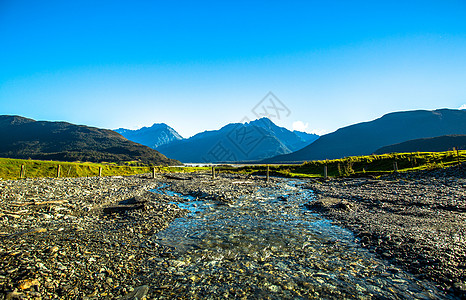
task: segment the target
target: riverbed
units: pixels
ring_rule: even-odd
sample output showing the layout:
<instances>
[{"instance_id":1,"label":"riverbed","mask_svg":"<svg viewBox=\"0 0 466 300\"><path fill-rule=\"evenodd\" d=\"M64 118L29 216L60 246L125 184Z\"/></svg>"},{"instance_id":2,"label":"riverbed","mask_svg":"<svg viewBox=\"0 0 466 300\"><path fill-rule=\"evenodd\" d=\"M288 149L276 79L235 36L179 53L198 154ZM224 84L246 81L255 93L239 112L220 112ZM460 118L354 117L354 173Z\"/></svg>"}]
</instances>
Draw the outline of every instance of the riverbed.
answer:
<instances>
[{"instance_id":1,"label":"riverbed","mask_svg":"<svg viewBox=\"0 0 466 300\"><path fill-rule=\"evenodd\" d=\"M217 299L221 298L262 299L457 299L461 297L447 289L442 290L428 277L422 277L406 268L410 256L406 256L404 263L382 254L396 252L399 258L408 253L401 251L406 244L396 244L396 248L390 248L384 242L377 246L384 252L373 251L377 239L359 234L358 227L375 234L374 227L382 220L397 220L411 214L425 221L415 232L430 232L440 204L443 221L456 221L455 228L462 228L464 182L455 177L435 181L422 176L418 179L390 180L293 181L273 177L266 183L263 177L223 174L214 179L208 174L158 174L155 179L145 176L57 179L47 178L0 182L0 295L12 299L144 299ZM426 260L427 266L441 276L447 274L452 282L463 282L462 274L449 271L460 269L464 260L460 256L448 258L456 269L439 269L434 260ZM442 242L442 249L464 252L462 230L450 236L438 235L436 243ZM438 197L427 197L427 207L412 206L410 202L420 203L419 195L435 193ZM398 223L384 222L384 230L400 230ZM402 214L384 202L393 200ZM385 197L395 192L404 197ZM388 208L382 216L378 208ZM432 209L429 215L423 210Z\"/></svg>"},{"instance_id":2,"label":"riverbed","mask_svg":"<svg viewBox=\"0 0 466 300\"><path fill-rule=\"evenodd\" d=\"M159 290L161 298L169 298L175 294L186 298L237 297L281 299L311 298L342 299L370 299L374 298L399 299L440 299L447 298L431 284L420 280L392 265L378 258L367 250L362 248L353 234L308 209L309 204L316 200L312 191L303 187L304 182L281 180L258 189L250 194L231 199L226 203L213 200L201 201L189 195L175 194L180 197L179 206L191 210L186 217L177 219L166 229L154 235L154 241L173 249L171 258L166 261L166 275L162 284L168 288ZM153 192L173 194L168 185Z\"/></svg>"}]
</instances>

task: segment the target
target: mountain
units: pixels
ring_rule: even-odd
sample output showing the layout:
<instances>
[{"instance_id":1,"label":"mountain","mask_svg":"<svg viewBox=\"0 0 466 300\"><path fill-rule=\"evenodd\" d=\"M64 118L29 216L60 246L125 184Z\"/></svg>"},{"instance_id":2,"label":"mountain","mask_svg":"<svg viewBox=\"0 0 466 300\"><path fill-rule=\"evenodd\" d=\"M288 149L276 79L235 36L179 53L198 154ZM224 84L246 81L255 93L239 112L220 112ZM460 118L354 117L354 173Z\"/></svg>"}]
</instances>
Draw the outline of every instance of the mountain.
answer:
<instances>
[{"instance_id":1,"label":"mountain","mask_svg":"<svg viewBox=\"0 0 466 300\"><path fill-rule=\"evenodd\" d=\"M466 110L439 109L432 111L423 110L389 113L373 121L360 123L342 128L332 133L324 135L308 146L302 149L292 153L275 157L263 161L268 163L275 162L297 162L309 160L335 159L348 156L363 155L368 155L373 153L378 149L382 147L415 139L457 134L466 134Z\"/></svg>"},{"instance_id":2,"label":"mountain","mask_svg":"<svg viewBox=\"0 0 466 300\"><path fill-rule=\"evenodd\" d=\"M448 151L454 148L462 150L466 150L466 135L446 135L437 137L411 140L404 142L383 147L379 149L374 152L376 154L394 153L413 152L435 152Z\"/></svg>"},{"instance_id":3,"label":"mountain","mask_svg":"<svg viewBox=\"0 0 466 300\"><path fill-rule=\"evenodd\" d=\"M285 128L280 127L273 123L270 119L266 118L263 118L256 120L249 123L250 126L256 126L261 128L265 130L266 134L274 136L279 140L292 152L300 149L308 145L313 141L317 140L318 136L314 134L310 134L302 132L294 131L293 132Z\"/></svg>"},{"instance_id":4,"label":"mountain","mask_svg":"<svg viewBox=\"0 0 466 300\"><path fill-rule=\"evenodd\" d=\"M318 139L319 137L318 135L304 132L295 130L292 132L294 133L298 136L304 141L308 144L309 144Z\"/></svg>"},{"instance_id":5,"label":"mountain","mask_svg":"<svg viewBox=\"0 0 466 300\"><path fill-rule=\"evenodd\" d=\"M122 135L129 140L155 149L160 146L167 144L173 141L182 140L183 138L174 129L167 125L162 123L158 124L157 123L149 127L144 127L140 129L136 130L132 130L120 128L115 130L117 132Z\"/></svg>"},{"instance_id":6,"label":"mountain","mask_svg":"<svg viewBox=\"0 0 466 300\"><path fill-rule=\"evenodd\" d=\"M113 162L138 161L146 164L163 165L172 165L179 164L177 160L169 159L160 153L150 148L128 140L119 134L111 130L102 129L80 125L76 125L64 122L57 122L37 121L19 116L0 115L0 157L30 159L39 159L67 161Z\"/></svg>"},{"instance_id":7,"label":"mountain","mask_svg":"<svg viewBox=\"0 0 466 300\"><path fill-rule=\"evenodd\" d=\"M249 161L267 158L280 154L289 153L304 147L317 138L315 135L309 135L304 138L299 135L284 128L278 126L265 117L248 123L233 123L225 126L218 130L203 132L195 135L191 138L177 141L158 147L157 150L164 154L184 162L226 162Z\"/></svg>"}]
</instances>

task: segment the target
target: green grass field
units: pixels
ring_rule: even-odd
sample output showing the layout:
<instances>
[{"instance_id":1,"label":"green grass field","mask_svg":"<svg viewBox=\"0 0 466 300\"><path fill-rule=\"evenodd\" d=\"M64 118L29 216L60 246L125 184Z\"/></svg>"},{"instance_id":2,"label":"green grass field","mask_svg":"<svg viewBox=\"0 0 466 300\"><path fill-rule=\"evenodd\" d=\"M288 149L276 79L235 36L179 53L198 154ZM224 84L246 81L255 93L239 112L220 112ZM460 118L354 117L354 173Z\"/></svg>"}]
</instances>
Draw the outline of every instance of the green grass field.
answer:
<instances>
[{"instance_id":1,"label":"green grass field","mask_svg":"<svg viewBox=\"0 0 466 300\"><path fill-rule=\"evenodd\" d=\"M342 159L311 161L298 165L269 165L270 173L287 177L322 177L324 174L324 166L327 166L327 172L329 177L341 177L352 176L360 174L372 174L389 173L394 171L394 162L396 162L399 172L405 172L419 170L443 168L454 165L458 163L457 151L449 151L445 152L426 152L404 153L361 156L348 157ZM237 172L246 173L265 173L266 165L258 166L247 166L235 169ZM459 151L459 160L462 162L466 161L466 151Z\"/></svg>"},{"instance_id":2,"label":"green grass field","mask_svg":"<svg viewBox=\"0 0 466 300\"><path fill-rule=\"evenodd\" d=\"M399 172L442 168L458 164L458 159L462 162L466 161L466 151L464 150L458 153L453 151L441 152L427 152L405 153L348 157L343 159L312 161L301 164L291 165L269 165L271 174L286 177L322 177L324 173L324 166L327 166L328 177L339 177L354 176L360 174L377 175L383 173L389 173L394 171L394 162L396 162ZM0 158L0 179L19 179L22 164L24 166L26 178L57 177L58 166L60 166L60 177L75 177L98 176L100 167L102 170L102 176L113 176L118 175L123 176L147 173L153 172L151 167L135 166L130 164L123 166L104 163L84 163L28 160ZM265 174L267 165L250 165L239 167L218 167L217 170L223 173L258 174ZM156 172L189 172L210 171L210 167L156 167Z\"/></svg>"},{"instance_id":3,"label":"green grass field","mask_svg":"<svg viewBox=\"0 0 466 300\"><path fill-rule=\"evenodd\" d=\"M15 159L0 158L0 178L5 179L19 179L22 165L24 166L26 178L57 177L58 173L58 166L60 166L60 177L84 177L99 176L99 168L102 168L101 175L104 176L117 176L115 175L125 176L152 172L152 167L146 167L126 165L122 166L114 164L83 163L65 162ZM155 167L157 172L192 172L210 169L209 168L193 167L186 168L184 167Z\"/></svg>"}]
</instances>

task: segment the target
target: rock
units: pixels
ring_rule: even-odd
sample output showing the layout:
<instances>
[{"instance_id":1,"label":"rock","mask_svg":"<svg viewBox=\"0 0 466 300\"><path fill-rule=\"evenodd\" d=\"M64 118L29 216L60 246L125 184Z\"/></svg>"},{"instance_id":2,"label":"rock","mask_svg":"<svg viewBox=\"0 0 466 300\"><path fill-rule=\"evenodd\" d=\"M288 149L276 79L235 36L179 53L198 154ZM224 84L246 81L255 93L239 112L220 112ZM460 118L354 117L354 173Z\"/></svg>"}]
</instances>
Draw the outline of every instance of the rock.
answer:
<instances>
[{"instance_id":1,"label":"rock","mask_svg":"<svg viewBox=\"0 0 466 300\"><path fill-rule=\"evenodd\" d=\"M57 252L59 249L59 247L55 246L51 247L48 249L48 252L53 253Z\"/></svg>"},{"instance_id":2,"label":"rock","mask_svg":"<svg viewBox=\"0 0 466 300\"><path fill-rule=\"evenodd\" d=\"M147 294L149 290L149 287L146 285L142 285L144 286L141 286L134 288L134 290L126 295L120 298L122 300L141 300L146 299Z\"/></svg>"},{"instance_id":3,"label":"rock","mask_svg":"<svg viewBox=\"0 0 466 300\"><path fill-rule=\"evenodd\" d=\"M22 299L23 299L25 295L24 294L19 292L13 291L14 292L7 293L5 297L5 300Z\"/></svg>"},{"instance_id":4,"label":"rock","mask_svg":"<svg viewBox=\"0 0 466 300\"><path fill-rule=\"evenodd\" d=\"M286 196L279 196L277 199L280 201L287 201L288 200Z\"/></svg>"},{"instance_id":5,"label":"rock","mask_svg":"<svg viewBox=\"0 0 466 300\"><path fill-rule=\"evenodd\" d=\"M269 286L268 287L268 288L271 292L276 293L281 292L282 289L279 286L275 285L271 285Z\"/></svg>"},{"instance_id":6,"label":"rock","mask_svg":"<svg viewBox=\"0 0 466 300\"><path fill-rule=\"evenodd\" d=\"M24 235L30 234L43 233L47 231L47 229L45 228L34 228L34 229L27 231L21 234Z\"/></svg>"},{"instance_id":7,"label":"rock","mask_svg":"<svg viewBox=\"0 0 466 300\"><path fill-rule=\"evenodd\" d=\"M456 290L457 291L464 295L466 295L466 284L465 282L457 281L459 282L455 282L453 286Z\"/></svg>"},{"instance_id":8,"label":"rock","mask_svg":"<svg viewBox=\"0 0 466 300\"><path fill-rule=\"evenodd\" d=\"M39 286L40 284L40 282L36 279L24 279L19 282L18 288L21 290L27 290L31 288L33 286Z\"/></svg>"},{"instance_id":9,"label":"rock","mask_svg":"<svg viewBox=\"0 0 466 300\"><path fill-rule=\"evenodd\" d=\"M334 205L334 208L339 209L345 210L349 211L352 210L351 205L349 202L345 201L342 201Z\"/></svg>"}]
</instances>

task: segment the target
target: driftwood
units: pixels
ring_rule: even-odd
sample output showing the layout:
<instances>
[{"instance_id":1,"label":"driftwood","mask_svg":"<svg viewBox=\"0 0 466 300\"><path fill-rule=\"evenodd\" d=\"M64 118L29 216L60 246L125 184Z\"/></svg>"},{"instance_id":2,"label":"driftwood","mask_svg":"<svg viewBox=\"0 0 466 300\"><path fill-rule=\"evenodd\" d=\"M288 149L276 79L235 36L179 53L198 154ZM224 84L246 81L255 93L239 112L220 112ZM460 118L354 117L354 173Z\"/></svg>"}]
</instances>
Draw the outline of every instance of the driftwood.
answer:
<instances>
[{"instance_id":1,"label":"driftwood","mask_svg":"<svg viewBox=\"0 0 466 300\"><path fill-rule=\"evenodd\" d=\"M21 215L28 212L29 210L13 211L9 211L4 209L0 209L0 213L10 214Z\"/></svg>"},{"instance_id":2,"label":"driftwood","mask_svg":"<svg viewBox=\"0 0 466 300\"><path fill-rule=\"evenodd\" d=\"M140 196L136 196L119 202L116 204L109 206L103 208L103 212L106 214L119 213L123 213L127 211L134 210L145 209L146 207L147 200Z\"/></svg>"},{"instance_id":3,"label":"driftwood","mask_svg":"<svg viewBox=\"0 0 466 300\"><path fill-rule=\"evenodd\" d=\"M186 177L186 178L170 175L164 175L165 178L177 180L191 180L194 178L190 177Z\"/></svg>"},{"instance_id":4,"label":"driftwood","mask_svg":"<svg viewBox=\"0 0 466 300\"><path fill-rule=\"evenodd\" d=\"M144 204L139 204L141 205L118 205L114 206L106 207L103 208L103 212L107 214L118 213L123 213L123 212L131 210L144 209Z\"/></svg>"},{"instance_id":5,"label":"driftwood","mask_svg":"<svg viewBox=\"0 0 466 300\"><path fill-rule=\"evenodd\" d=\"M21 218L21 215L17 214L13 214L3 213L0 212L0 217L5 216L15 218Z\"/></svg>"},{"instance_id":6,"label":"driftwood","mask_svg":"<svg viewBox=\"0 0 466 300\"><path fill-rule=\"evenodd\" d=\"M19 207L31 205L39 205L56 204L62 204L68 202L68 200L57 200L55 201L51 201L33 202L27 202L19 204L11 204L11 206L15 207Z\"/></svg>"}]
</instances>

